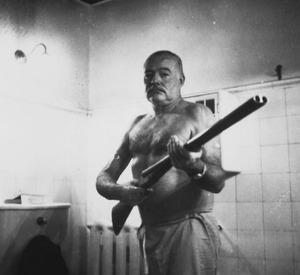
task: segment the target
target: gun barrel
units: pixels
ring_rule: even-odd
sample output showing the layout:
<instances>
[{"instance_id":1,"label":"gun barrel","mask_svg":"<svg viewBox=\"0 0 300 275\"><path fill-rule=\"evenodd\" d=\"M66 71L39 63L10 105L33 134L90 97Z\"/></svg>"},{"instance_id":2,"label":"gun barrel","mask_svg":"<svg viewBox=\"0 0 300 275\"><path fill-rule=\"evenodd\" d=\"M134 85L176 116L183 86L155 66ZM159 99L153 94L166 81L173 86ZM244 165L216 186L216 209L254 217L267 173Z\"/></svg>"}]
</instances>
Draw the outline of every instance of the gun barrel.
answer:
<instances>
[{"instance_id":1,"label":"gun barrel","mask_svg":"<svg viewBox=\"0 0 300 275\"><path fill-rule=\"evenodd\" d=\"M196 135L191 139L184 145L186 149L191 150L191 151L207 142L220 134L225 130L244 118L261 107L267 103L267 98L263 96L255 96L244 103L237 108L222 119L221 119L208 129ZM170 162L169 156L167 155L159 161L142 171L142 176L145 177L152 173L154 171L166 165Z\"/></svg>"}]
</instances>

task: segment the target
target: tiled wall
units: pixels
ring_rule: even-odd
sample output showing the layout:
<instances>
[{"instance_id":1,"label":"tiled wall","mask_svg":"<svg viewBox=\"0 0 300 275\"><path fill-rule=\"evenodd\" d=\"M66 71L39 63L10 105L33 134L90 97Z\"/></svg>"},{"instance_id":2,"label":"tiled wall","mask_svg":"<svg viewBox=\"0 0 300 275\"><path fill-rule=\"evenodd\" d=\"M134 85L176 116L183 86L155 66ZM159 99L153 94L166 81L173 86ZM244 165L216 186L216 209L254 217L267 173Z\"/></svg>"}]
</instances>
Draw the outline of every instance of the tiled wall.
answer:
<instances>
[{"instance_id":1,"label":"tiled wall","mask_svg":"<svg viewBox=\"0 0 300 275\"><path fill-rule=\"evenodd\" d=\"M71 203L70 214L69 234L71 247L64 254L67 263L73 274L86 274L79 271L85 268L85 252L86 238L84 233L86 222L86 199L87 151L87 117L86 112L67 110L21 100L16 100L0 97L0 203L9 198L13 198L22 193L40 193L52 195L54 202L66 202Z\"/></svg>"},{"instance_id":2,"label":"tiled wall","mask_svg":"<svg viewBox=\"0 0 300 275\"><path fill-rule=\"evenodd\" d=\"M264 95L268 98L268 104L261 109L244 120L240 123L242 138L242 172L237 176L228 180L225 189L217 195L215 208L217 217L223 229L221 233L222 239L222 247L219 274L265 274L269 275L294 274L300 274L300 129L299 125L300 119L300 86L299 81L292 84L289 81L245 87L232 91L239 98L241 103L255 94Z\"/></svg>"}]
</instances>

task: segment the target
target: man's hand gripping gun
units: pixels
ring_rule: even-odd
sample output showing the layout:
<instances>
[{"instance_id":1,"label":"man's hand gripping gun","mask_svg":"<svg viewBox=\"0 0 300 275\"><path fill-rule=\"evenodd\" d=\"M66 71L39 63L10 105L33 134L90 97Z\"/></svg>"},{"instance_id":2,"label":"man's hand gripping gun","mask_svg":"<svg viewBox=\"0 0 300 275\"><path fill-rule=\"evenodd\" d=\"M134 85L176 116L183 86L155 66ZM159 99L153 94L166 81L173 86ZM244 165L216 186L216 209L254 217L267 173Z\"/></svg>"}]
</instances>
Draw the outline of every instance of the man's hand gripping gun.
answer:
<instances>
[{"instance_id":1,"label":"man's hand gripping gun","mask_svg":"<svg viewBox=\"0 0 300 275\"><path fill-rule=\"evenodd\" d=\"M192 151L200 147L207 142L217 136L222 132L266 104L268 98L259 96L254 96L234 110L226 116L218 121L212 126L203 132L196 135L191 139L185 143L184 147L188 150ZM146 179L142 187L146 189L150 187L156 183L172 166L171 160L168 155L159 161L142 171L142 177ZM132 206L120 202L114 206L112 210L112 220L114 233L117 235L119 234L133 208Z\"/></svg>"}]
</instances>

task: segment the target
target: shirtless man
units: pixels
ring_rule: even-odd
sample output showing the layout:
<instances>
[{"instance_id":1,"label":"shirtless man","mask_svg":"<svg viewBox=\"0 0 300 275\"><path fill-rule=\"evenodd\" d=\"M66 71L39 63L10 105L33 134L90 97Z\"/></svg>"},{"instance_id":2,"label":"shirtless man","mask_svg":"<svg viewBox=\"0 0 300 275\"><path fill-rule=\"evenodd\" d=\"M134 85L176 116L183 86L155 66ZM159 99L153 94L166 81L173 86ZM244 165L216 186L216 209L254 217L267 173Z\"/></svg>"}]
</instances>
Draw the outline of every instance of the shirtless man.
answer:
<instances>
[{"instance_id":1,"label":"shirtless man","mask_svg":"<svg viewBox=\"0 0 300 275\"><path fill-rule=\"evenodd\" d=\"M167 51L160 51L151 55L146 61L144 67L145 71L144 78L146 97L153 107L153 113L142 115L136 118L130 128L126 133L113 159L99 174L96 185L98 192L109 200L118 200L131 206L138 205L142 221L142 232L141 236L150 275L185 275L216 274L216 267L219 245L218 226L216 220L212 214L214 200L213 193L219 193L223 188L226 175L220 164L220 150L215 139L210 141L196 152L189 152L183 147L184 143L196 134L210 127L214 122L214 116L208 108L202 105L185 101L181 95L181 88L185 81L181 60L177 55ZM142 184L140 180L142 171L165 156L169 154L173 167L149 190L138 187ZM124 184L117 184L118 179L131 160L133 180Z\"/></svg>"}]
</instances>

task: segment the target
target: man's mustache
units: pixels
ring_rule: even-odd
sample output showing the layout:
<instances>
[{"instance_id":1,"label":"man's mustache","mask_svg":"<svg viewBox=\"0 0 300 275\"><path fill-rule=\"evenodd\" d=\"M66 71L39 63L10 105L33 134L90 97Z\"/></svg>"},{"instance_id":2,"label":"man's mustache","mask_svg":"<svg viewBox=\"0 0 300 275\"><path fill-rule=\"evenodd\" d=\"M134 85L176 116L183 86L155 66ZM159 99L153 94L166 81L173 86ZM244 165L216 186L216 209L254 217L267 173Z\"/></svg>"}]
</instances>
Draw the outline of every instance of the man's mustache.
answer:
<instances>
[{"instance_id":1,"label":"man's mustache","mask_svg":"<svg viewBox=\"0 0 300 275\"><path fill-rule=\"evenodd\" d=\"M146 89L147 94L148 93L151 93L157 91L157 90L162 92L165 93L165 92L164 88L158 85L152 85Z\"/></svg>"}]
</instances>

